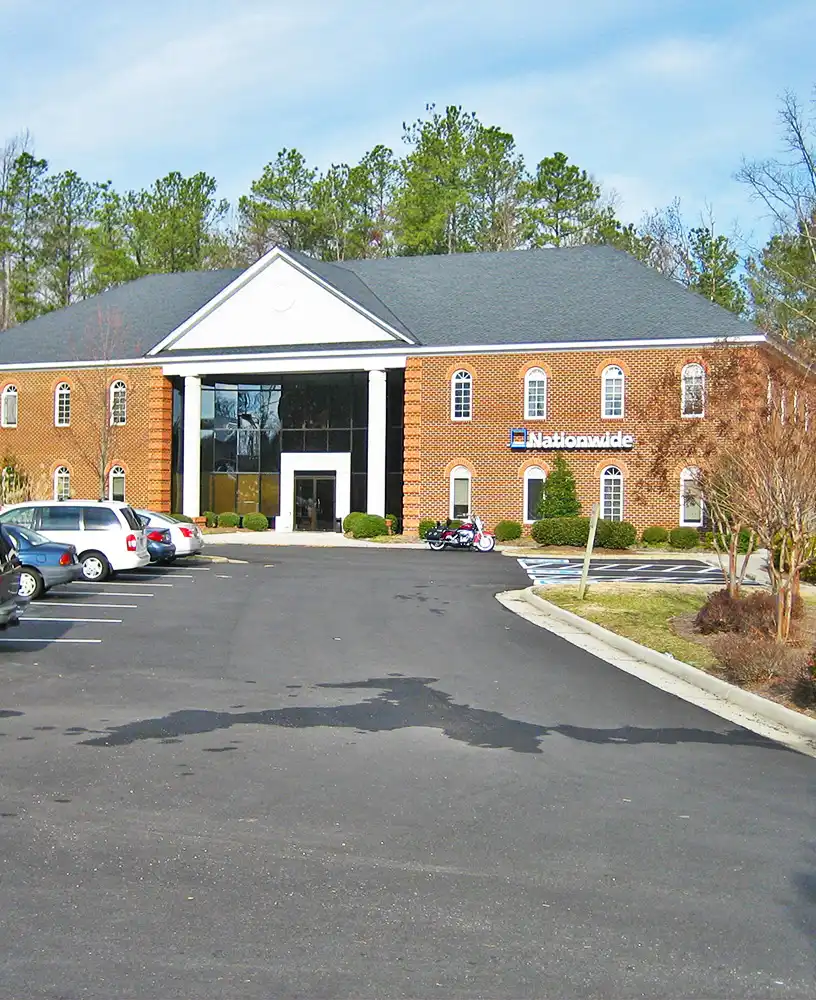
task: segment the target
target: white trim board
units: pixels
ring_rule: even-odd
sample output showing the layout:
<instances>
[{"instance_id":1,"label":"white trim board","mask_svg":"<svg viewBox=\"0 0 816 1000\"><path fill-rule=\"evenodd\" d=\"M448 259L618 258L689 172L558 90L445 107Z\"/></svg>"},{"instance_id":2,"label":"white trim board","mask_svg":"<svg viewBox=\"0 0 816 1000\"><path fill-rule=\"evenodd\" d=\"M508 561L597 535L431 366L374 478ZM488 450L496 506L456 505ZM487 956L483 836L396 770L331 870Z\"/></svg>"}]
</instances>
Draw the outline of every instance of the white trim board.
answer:
<instances>
[{"instance_id":1,"label":"white trim board","mask_svg":"<svg viewBox=\"0 0 816 1000\"><path fill-rule=\"evenodd\" d=\"M327 471L336 473L335 518L343 519L350 513L351 453L325 453L301 452L291 453L281 452L280 488L280 514L275 519L275 529L282 531L294 531L294 474Z\"/></svg>"},{"instance_id":2,"label":"white trim board","mask_svg":"<svg viewBox=\"0 0 816 1000\"><path fill-rule=\"evenodd\" d=\"M279 247L275 247L248 268L149 351L154 356L162 351L234 346L259 346L263 344L338 343L379 340L412 343L411 339L382 320L295 260Z\"/></svg>"}]
</instances>

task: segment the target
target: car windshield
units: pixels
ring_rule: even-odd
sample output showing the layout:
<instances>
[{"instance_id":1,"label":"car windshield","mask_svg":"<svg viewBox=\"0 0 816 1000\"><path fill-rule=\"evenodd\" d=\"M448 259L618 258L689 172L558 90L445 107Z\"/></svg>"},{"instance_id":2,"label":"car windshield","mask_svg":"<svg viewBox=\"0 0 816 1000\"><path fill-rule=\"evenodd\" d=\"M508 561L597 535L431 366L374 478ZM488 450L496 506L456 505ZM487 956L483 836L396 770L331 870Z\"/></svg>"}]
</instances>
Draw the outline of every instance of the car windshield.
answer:
<instances>
[{"instance_id":1,"label":"car windshield","mask_svg":"<svg viewBox=\"0 0 816 1000\"><path fill-rule=\"evenodd\" d=\"M31 545L39 545L48 543L49 539L33 530L16 525L7 525L6 529L15 540L21 538Z\"/></svg>"}]
</instances>

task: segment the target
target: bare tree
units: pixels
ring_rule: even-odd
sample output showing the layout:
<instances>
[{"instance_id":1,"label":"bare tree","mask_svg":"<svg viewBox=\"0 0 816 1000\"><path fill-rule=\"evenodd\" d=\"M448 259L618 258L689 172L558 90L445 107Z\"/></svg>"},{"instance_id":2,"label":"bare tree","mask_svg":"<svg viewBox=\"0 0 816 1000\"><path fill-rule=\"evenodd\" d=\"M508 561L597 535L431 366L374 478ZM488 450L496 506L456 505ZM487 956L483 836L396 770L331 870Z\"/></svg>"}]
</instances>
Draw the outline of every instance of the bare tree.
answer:
<instances>
[{"instance_id":1,"label":"bare tree","mask_svg":"<svg viewBox=\"0 0 816 1000\"><path fill-rule=\"evenodd\" d=\"M86 329L84 348L94 359L87 368L78 368L71 381L77 386L83 419L73 434L80 453L96 474L99 487L99 499L105 499L107 491L107 469L114 452L120 428L111 404L112 368L115 368L125 329L122 317L116 310L98 308L95 323Z\"/></svg>"}]
</instances>

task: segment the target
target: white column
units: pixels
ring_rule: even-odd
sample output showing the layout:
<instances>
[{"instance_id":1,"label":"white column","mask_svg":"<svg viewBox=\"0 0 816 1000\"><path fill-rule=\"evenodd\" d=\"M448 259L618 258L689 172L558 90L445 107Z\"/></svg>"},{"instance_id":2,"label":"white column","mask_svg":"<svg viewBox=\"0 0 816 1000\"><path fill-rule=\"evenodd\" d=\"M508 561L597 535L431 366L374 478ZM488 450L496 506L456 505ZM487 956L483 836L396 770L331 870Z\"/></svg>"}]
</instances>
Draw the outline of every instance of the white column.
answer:
<instances>
[{"instance_id":1,"label":"white column","mask_svg":"<svg viewBox=\"0 0 816 1000\"><path fill-rule=\"evenodd\" d=\"M183 432L183 480L182 513L191 517L199 516L200 512L201 397L201 380L199 376L184 376Z\"/></svg>"},{"instance_id":2,"label":"white column","mask_svg":"<svg viewBox=\"0 0 816 1000\"><path fill-rule=\"evenodd\" d=\"M379 370L371 370L369 374L368 403L367 493L367 513L385 516L386 456L386 372Z\"/></svg>"}]
</instances>

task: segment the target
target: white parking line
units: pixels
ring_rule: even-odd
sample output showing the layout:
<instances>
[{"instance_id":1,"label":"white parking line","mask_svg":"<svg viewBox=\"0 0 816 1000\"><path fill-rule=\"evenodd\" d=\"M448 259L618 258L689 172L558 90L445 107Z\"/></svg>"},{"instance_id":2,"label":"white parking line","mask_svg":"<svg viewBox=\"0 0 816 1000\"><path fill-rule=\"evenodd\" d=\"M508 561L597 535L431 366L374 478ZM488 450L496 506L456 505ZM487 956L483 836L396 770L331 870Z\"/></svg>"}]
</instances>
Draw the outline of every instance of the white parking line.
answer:
<instances>
[{"instance_id":1,"label":"white parking line","mask_svg":"<svg viewBox=\"0 0 816 1000\"><path fill-rule=\"evenodd\" d=\"M85 639L63 638L12 638L0 637L0 643L56 643L79 644L102 644L102 639Z\"/></svg>"},{"instance_id":2,"label":"white parking line","mask_svg":"<svg viewBox=\"0 0 816 1000\"><path fill-rule=\"evenodd\" d=\"M68 607L89 608L112 609L133 609L138 608L138 604L103 604L84 602L44 601L37 601L35 607L57 607L64 608ZM147 595L138 595L142 597Z\"/></svg>"},{"instance_id":3,"label":"white parking line","mask_svg":"<svg viewBox=\"0 0 816 1000\"><path fill-rule=\"evenodd\" d=\"M166 583L158 583L152 580L148 582L130 581L118 581L112 580L106 582L103 586L120 586L137 587L135 586L172 588L174 584Z\"/></svg>"},{"instance_id":4,"label":"white parking line","mask_svg":"<svg viewBox=\"0 0 816 1000\"><path fill-rule=\"evenodd\" d=\"M132 593L127 593L112 591L95 590L87 591L72 589L71 594L75 596L106 596L110 597L114 596L118 597L151 598L155 596L154 594L142 592Z\"/></svg>"},{"instance_id":5,"label":"white parking line","mask_svg":"<svg viewBox=\"0 0 816 1000\"><path fill-rule=\"evenodd\" d=\"M123 619L93 618L63 617L32 617L28 615L21 619L21 624L28 624L32 622L55 622L78 623L90 623L94 622L103 623L122 623Z\"/></svg>"}]
</instances>

